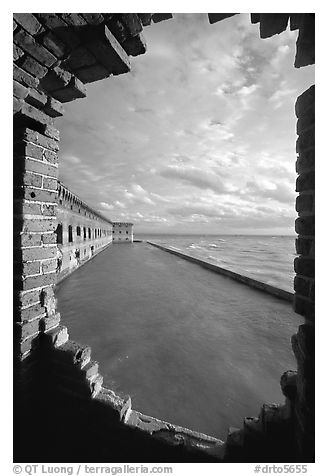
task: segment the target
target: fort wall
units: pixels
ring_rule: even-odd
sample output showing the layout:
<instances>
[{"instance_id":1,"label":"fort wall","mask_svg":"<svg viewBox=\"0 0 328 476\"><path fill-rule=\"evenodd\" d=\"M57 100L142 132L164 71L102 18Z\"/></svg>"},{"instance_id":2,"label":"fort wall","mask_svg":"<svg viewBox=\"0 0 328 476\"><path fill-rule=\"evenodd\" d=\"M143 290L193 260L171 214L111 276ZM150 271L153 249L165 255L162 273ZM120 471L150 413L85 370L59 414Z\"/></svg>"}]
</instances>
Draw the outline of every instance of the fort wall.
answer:
<instances>
[{"instance_id":1,"label":"fort wall","mask_svg":"<svg viewBox=\"0 0 328 476\"><path fill-rule=\"evenodd\" d=\"M57 264L58 280L61 280L112 243L112 222L91 208L82 201L59 181L58 186L58 193L57 226L56 231L58 251L57 254Z\"/></svg>"}]
</instances>

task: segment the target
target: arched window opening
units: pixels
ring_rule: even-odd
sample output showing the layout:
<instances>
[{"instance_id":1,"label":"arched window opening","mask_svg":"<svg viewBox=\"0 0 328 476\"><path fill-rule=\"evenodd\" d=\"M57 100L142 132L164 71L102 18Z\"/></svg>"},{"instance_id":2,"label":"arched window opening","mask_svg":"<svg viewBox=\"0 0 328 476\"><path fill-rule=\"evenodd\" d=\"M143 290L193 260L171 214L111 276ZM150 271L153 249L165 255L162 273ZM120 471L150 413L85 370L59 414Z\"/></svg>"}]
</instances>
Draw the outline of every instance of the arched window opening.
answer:
<instances>
[{"instance_id":1,"label":"arched window opening","mask_svg":"<svg viewBox=\"0 0 328 476\"><path fill-rule=\"evenodd\" d=\"M68 228L68 242L71 243L73 242L73 230L72 225L69 225Z\"/></svg>"},{"instance_id":2,"label":"arched window opening","mask_svg":"<svg viewBox=\"0 0 328 476\"><path fill-rule=\"evenodd\" d=\"M56 237L57 244L63 244L63 228L62 224L58 224L56 230Z\"/></svg>"}]
</instances>

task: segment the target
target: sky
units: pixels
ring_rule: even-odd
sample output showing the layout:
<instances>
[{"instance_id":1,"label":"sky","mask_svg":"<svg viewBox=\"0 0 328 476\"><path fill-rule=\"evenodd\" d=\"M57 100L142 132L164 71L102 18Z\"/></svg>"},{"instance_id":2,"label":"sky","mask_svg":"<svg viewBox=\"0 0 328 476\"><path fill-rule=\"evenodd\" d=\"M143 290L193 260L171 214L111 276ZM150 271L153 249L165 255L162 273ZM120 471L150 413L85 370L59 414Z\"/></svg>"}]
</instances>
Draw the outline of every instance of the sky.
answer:
<instances>
[{"instance_id":1,"label":"sky","mask_svg":"<svg viewBox=\"0 0 328 476\"><path fill-rule=\"evenodd\" d=\"M287 31L268 39L259 39L259 26L250 24L249 14L240 14L210 26L206 14L175 14L173 19L144 28L147 54L131 59L131 72L87 85L87 98L66 104L64 117L57 121L61 132L60 179L83 200L107 217L115 221L133 221L135 233L283 234L293 234L295 218L296 142L294 105L296 98L314 82L314 67L294 68L295 47L298 31Z\"/></svg>"}]
</instances>

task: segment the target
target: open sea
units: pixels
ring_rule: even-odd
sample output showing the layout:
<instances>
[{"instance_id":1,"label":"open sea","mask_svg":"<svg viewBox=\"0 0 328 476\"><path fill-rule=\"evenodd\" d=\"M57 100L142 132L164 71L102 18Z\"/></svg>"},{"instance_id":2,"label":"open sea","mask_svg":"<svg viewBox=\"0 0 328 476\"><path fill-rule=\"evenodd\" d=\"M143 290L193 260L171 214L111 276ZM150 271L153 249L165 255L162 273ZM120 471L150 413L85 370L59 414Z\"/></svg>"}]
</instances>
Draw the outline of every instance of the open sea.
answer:
<instances>
[{"instance_id":1,"label":"open sea","mask_svg":"<svg viewBox=\"0 0 328 476\"><path fill-rule=\"evenodd\" d=\"M294 274L293 261L296 256L295 249L295 236L217 235L192 235L136 234L135 239L147 240L168 246L211 263L290 292L293 292L293 282Z\"/></svg>"}]
</instances>

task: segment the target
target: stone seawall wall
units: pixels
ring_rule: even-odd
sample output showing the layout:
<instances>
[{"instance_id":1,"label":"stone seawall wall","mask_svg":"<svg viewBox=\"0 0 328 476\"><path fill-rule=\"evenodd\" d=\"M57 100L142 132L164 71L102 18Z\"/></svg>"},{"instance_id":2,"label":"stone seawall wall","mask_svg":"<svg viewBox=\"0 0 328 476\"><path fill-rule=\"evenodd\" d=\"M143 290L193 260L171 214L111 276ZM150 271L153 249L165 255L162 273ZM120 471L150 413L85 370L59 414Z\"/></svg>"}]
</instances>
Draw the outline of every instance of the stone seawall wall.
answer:
<instances>
[{"instance_id":1,"label":"stone seawall wall","mask_svg":"<svg viewBox=\"0 0 328 476\"><path fill-rule=\"evenodd\" d=\"M203 267L212 271L230 278L254 288L272 295L284 300L291 302L293 301L293 294L281 289L275 287L240 274L226 269L210 263L203 260L181 252L171 248L148 241L146 242L162 250L170 253L197 264Z\"/></svg>"},{"instance_id":2,"label":"stone seawall wall","mask_svg":"<svg viewBox=\"0 0 328 476\"><path fill-rule=\"evenodd\" d=\"M57 212L57 220L58 222L56 230L58 251L57 262L58 282L101 251L107 246L112 243L112 222L99 214L83 202L59 181L58 192L59 202Z\"/></svg>"}]
</instances>

